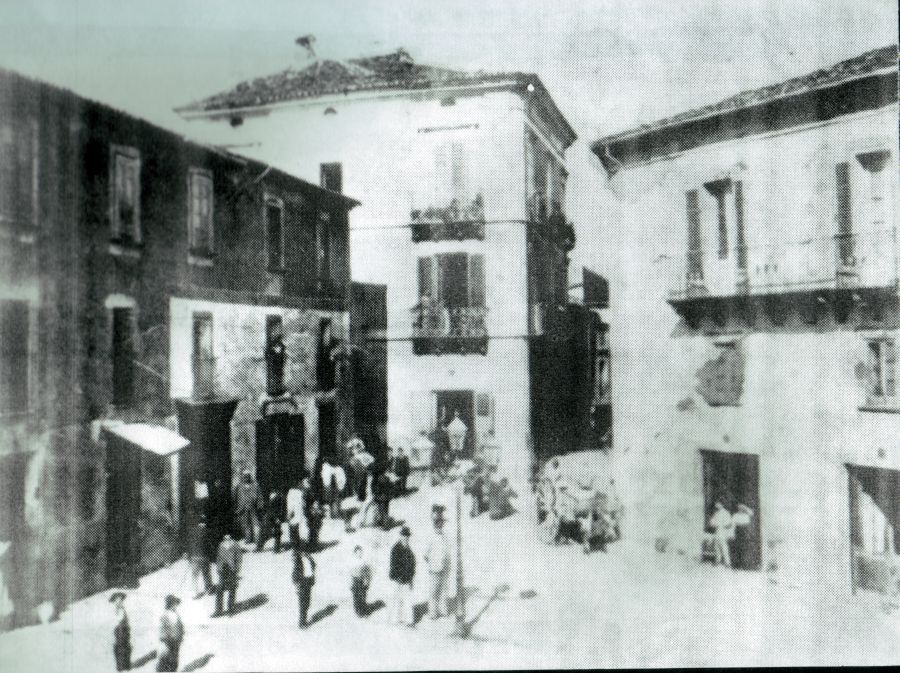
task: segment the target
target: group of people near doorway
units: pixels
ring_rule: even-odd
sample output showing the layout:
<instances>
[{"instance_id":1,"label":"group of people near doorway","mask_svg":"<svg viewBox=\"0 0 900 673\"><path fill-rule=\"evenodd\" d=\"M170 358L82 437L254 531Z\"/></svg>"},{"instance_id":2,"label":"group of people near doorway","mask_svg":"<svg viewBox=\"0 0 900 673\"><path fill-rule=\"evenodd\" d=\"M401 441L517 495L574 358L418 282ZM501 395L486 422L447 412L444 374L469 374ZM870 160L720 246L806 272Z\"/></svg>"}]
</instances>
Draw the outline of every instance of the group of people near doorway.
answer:
<instances>
[{"instance_id":1,"label":"group of people near doorway","mask_svg":"<svg viewBox=\"0 0 900 673\"><path fill-rule=\"evenodd\" d=\"M754 513L752 509L745 504L739 503L733 513L720 501L714 503L713 513L708 522L708 528L713 531L708 545L711 549L704 549L704 555L711 558L716 565L724 565L728 567L742 566L741 555L745 547L745 541ZM735 553L731 553L733 544Z\"/></svg>"}]
</instances>

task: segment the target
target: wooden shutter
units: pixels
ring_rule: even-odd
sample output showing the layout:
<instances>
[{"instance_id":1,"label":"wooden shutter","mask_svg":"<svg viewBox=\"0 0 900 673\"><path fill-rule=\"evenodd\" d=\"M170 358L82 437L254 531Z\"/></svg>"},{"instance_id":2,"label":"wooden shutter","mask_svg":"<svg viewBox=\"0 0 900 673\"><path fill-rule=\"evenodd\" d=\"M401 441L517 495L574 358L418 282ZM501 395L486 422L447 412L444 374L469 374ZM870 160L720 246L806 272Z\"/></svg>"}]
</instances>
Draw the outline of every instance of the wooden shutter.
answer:
<instances>
[{"instance_id":1,"label":"wooden shutter","mask_svg":"<svg viewBox=\"0 0 900 673\"><path fill-rule=\"evenodd\" d=\"M469 256L469 277L470 305L477 307L484 307L486 303L485 268L484 254L473 254Z\"/></svg>"},{"instance_id":2,"label":"wooden shutter","mask_svg":"<svg viewBox=\"0 0 900 673\"><path fill-rule=\"evenodd\" d=\"M841 162L836 165L836 186L837 206L838 244L840 261L845 265L853 265L852 214L851 192L849 166L848 162Z\"/></svg>"},{"instance_id":3,"label":"wooden shutter","mask_svg":"<svg viewBox=\"0 0 900 673\"><path fill-rule=\"evenodd\" d=\"M884 393L886 397L894 397L896 393L896 375L895 371L896 367L896 361L895 342L892 340L882 342L882 347L884 350L884 374L885 388Z\"/></svg>"},{"instance_id":4,"label":"wooden shutter","mask_svg":"<svg viewBox=\"0 0 900 673\"><path fill-rule=\"evenodd\" d=\"M463 252L437 255L438 270L437 277L437 287L440 300L449 308L458 308L467 306L469 302L469 285L467 255Z\"/></svg>"},{"instance_id":5,"label":"wooden shutter","mask_svg":"<svg viewBox=\"0 0 900 673\"><path fill-rule=\"evenodd\" d=\"M419 298L425 297L429 297L433 300L438 299L435 295L434 270L434 257L422 257L418 259L418 288Z\"/></svg>"},{"instance_id":6,"label":"wooden shutter","mask_svg":"<svg viewBox=\"0 0 900 673\"><path fill-rule=\"evenodd\" d=\"M747 270L747 252L745 234L745 214L743 185L742 181L735 181L735 188L736 231L737 260L737 267L742 270Z\"/></svg>"},{"instance_id":7,"label":"wooden shutter","mask_svg":"<svg viewBox=\"0 0 900 673\"><path fill-rule=\"evenodd\" d=\"M702 244L700 224L700 215L698 190L691 190L686 193L687 216L688 232L688 275L699 278L702 278L703 269L702 264Z\"/></svg>"}]
</instances>

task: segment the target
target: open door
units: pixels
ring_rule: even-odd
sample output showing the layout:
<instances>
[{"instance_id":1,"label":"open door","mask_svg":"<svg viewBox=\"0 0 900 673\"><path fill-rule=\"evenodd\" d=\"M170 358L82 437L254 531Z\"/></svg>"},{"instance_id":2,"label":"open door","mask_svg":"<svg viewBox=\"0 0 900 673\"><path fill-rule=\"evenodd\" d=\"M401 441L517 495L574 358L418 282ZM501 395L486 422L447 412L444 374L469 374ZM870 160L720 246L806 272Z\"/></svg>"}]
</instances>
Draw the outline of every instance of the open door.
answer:
<instances>
[{"instance_id":1,"label":"open door","mask_svg":"<svg viewBox=\"0 0 900 673\"><path fill-rule=\"evenodd\" d=\"M716 502L720 502L733 514L737 511L739 505L746 505L752 512L749 524L736 527L735 537L730 542L730 551L733 568L751 570L760 570L762 560L759 491L759 473L758 456L754 455L702 450L705 514L704 525L707 532L713 532L709 527L709 522L714 512Z\"/></svg>"},{"instance_id":2,"label":"open door","mask_svg":"<svg viewBox=\"0 0 900 673\"><path fill-rule=\"evenodd\" d=\"M106 551L107 556L106 571L107 581L110 586L136 586L139 574L140 550L139 527L141 473L141 463L140 448L114 435L109 435L107 444L106 467L107 476L106 481L107 540Z\"/></svg>"},{"instance_id":3,"label":"open door","mask_svg":"<svg viewBox=\"0 0 900 673\"><path fill-rule=\"evenodd\" d=\"M900 543L900 471L848 464L851 558L851 578L853 592L859 589L890 593L897 588L895 561Z\"/></svg>"}]
</instances>

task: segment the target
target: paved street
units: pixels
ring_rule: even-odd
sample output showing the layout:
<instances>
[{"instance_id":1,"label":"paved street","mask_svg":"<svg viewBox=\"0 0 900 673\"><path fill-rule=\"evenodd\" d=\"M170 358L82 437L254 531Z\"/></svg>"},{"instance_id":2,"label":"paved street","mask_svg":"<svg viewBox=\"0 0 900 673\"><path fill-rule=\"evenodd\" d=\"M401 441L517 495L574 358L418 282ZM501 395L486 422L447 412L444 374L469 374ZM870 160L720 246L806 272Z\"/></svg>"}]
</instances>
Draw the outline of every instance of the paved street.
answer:
<instances>
[{"instance_id":1,"label":"paved street","mask_svg":"<svg viewBox=\"0 0 900 673\"><path fill-rule=\"evenodd\" d=\"M144 579L128 600L137 670L155 670L156 623L164 595L171 591L183 597L181 611L187 631L179 670L228 671L253 670L369 670L457 668L509 667L743 665L777 662L785 664L870 664L900 661L897 613L885 614L875 597L812 599L804 593L771 585L762 574L735 572L699 565L697 561L624 543L613 546L608 553L585 556L577 546L550 547L539 542L529 517L530 503L522 497L521 512L504 521L464 519L467 613L474 622L470 639L452 637L453 620L421 620L414 630L389 623L387 607L362 620L353 614L347 576L353 546L359 541L370 550L375 576L369 601L390 600L386 555L397 534L366 529L346 536L339 522L328 521L322 540L338 542L317 555L318 577L311 610L317 621L307 632L296 629L296 600L290 580L290 554L247 553L238 599L247 607L232 617L210 619L213 598L193 599L188 566L183 560ZM111 614L106 592L75 604L55 623L22 629L0 636L0 671L56 671L115 670L110 646ZM426 489L394 504L393 514L413 527L413 548L421 554L432 501L454 502L450 491ZM510 587L487 605L496 588L506 583ZM425 581L415 587L420 601L424 602ZM419 560L419 579L423 580L424 563Z\"/></svg>"}]
</instances>

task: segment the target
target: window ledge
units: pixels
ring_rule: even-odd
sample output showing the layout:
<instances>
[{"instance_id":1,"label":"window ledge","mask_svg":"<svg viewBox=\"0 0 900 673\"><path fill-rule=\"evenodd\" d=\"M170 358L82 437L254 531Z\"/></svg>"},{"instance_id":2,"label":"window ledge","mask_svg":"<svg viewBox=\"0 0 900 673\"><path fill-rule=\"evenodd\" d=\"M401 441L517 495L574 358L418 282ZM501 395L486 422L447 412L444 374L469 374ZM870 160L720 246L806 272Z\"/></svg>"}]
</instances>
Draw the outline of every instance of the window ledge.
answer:
<instances>
[{"instance_id":1,"label":"window ledge","mask_svg":"<svg viewBox=\"0 0 900 673\"><path fill-rule=\"evenodd\" d=\"M900 399L896 398L886 398L882 399L867 399L865 403L859 407L859 411L866 412L896 413L900 414Z\"/></svg>"}]
</instances>

